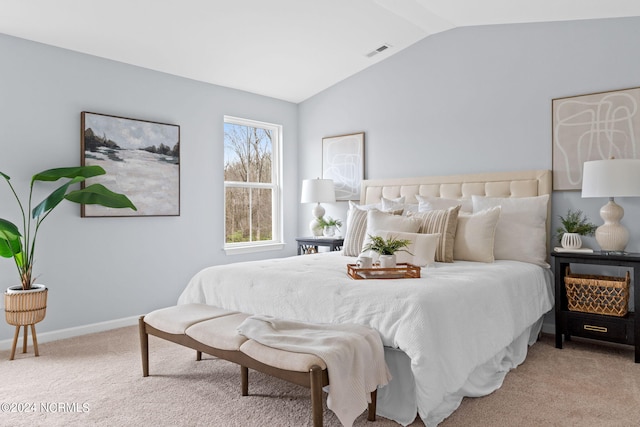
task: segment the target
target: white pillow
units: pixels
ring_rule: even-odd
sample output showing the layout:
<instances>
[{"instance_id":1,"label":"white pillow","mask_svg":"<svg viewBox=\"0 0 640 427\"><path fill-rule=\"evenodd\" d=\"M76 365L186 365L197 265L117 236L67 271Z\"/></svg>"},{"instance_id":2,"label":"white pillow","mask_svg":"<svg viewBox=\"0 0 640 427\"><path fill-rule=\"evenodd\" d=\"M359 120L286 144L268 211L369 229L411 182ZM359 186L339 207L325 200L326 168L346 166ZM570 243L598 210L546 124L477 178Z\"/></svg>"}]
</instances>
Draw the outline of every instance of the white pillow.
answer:
<instances>
[{"instance_id":1,"label":"white pillow","mask_svg":"<svg viewBox=\"0 0 640 427\"><path fill-rule=\"evenodd\" d=\"M360 255L364 239L366 235L367 223L367 212L371 210L377 210L381 207L381 203L362 205L357 204L352 201L349 201L349 209L347 213L346 229L342 253L346 256L356 256ZM402 210L391 212L397 215L402 214ZM391 201L399 200L397 198Z\"/></svg>"},{"instance_id":2,"label":"white pillow","mask_svg":"<svg viewBox=\"0 0 640 427\"><path fill-rule=\"evenodd\" d=\"M405 197L404 196L394 199L389 199L382 197L381 200L381 211L385 212L389 212L393 213L397 215L401 215L405 208Z\"/></svg>"},{"instance_id":3,"label":"white pillow","mask_svg":"<svg viewBox=\"0 0 640 427\"><path fill-rule=\"evenodd\" d=\"M434 263L435 253L439 242L440 234L429 234L401 232L386 230L375 230L374 235L382 237L386 239L393 237L397 239L410 240L411 242L405 249L407 251L400 251L396 252L396 263L409 263L417 266L424 267Z\"/></svg>"},{"instance_id":4,"label":"white pillow","mask_svg":"<svg viewBox=\"0 0 640 427\"><path fill-rule=\"evenodd\" d=\"M367 212L367 221L366 234L362 244L362 248L370 242L369 235L374 235L375 230L388 230L396 232L407 232L414 233L418 232L421 222L414 218L401 216L383 212L376 210L371 210Z\"/></svg>"},{"instance_id":5,"label":"white pillow","mask_svg":"<svg viewBox=\"0 0 640 427\"><path fill-rule=\"evenodd\" d=\"M473 206L472 199L467 198L455 199L427 196L416 195L416 199L419 201L418 211L421 212L432 210L441 210L446 209L460 205L461 207L460 212L473 212Z\"/></svg>"},{"instance_id":6,"label":"white pillow","mask_svg":"<svg viewBox=\"0 0 640 427\"><path fill-rule=\"evenodd\" d=\"M459 260L483 262L489 263L494 262L494 242L497 223L500 216L501 207L497 206L471 214L462 212L458 215L458 219L453 252L453 256L455 260Z\"/></svg>"},{"instance_id":7,"label":"white pillow","mask_svg":"<svg viewBox=\"0 0 640 427\"><path fill-rule=\"evenodd\" d=\"M474 212L497 206L501 206L501 211L496 228L494 251L495 259L505 259L523 261L549 268L547 261L547 236L546 223L549 195L534 197L527 197L499 198L476 196L472 196Z\"/></svg>"}]
</instances>

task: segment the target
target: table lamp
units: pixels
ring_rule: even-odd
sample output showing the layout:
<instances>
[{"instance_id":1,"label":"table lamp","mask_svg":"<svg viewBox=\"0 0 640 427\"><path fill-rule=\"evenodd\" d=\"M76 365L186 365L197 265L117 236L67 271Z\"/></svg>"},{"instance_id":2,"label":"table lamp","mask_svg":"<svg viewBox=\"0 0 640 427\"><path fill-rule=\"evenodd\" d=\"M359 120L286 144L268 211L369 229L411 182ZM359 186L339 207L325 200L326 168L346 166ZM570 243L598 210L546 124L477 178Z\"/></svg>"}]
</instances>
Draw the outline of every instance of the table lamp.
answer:
<instances>
[{"instance_id":1,"label":"table lamp","mask_svg":"<svg viewBox=\"0 0 640 427\"><path fill-rule=\"evenodd\" d=\"M325 210L320 203L335 203L335 192L334 181L331 179L318 179L313 179L303 180L302 185L301 203L317 203L312 212L314 219L310 222L309 227L314 236L322 236L323 230L318 221L325 215Z\"/></svg>"},{"instance_id":2,"label":"table lamp","mask_svg":"<svg viewBox=\"0 0 640 427\"><path fill-rule=\"evenodd\" d=\"M612 159L589 161L583 163L582 198L603 197L609 197L609 202L600 209L600 215L605 223L598 227L595 234L596 240L603 252L624 252L629 240L629 232L620 222L624 214L623 208L614 201L614 197L635 197L640 196L640 159Z\"/></svg>"}]
</instances>

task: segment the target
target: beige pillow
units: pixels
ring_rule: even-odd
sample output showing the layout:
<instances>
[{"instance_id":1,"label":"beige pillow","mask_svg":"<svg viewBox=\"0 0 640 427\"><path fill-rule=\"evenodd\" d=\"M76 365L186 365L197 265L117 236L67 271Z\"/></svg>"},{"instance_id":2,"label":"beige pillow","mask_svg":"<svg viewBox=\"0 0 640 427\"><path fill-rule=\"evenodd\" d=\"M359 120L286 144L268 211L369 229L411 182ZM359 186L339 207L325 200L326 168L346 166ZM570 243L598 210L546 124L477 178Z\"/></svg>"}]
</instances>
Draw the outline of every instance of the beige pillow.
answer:
<instances>
[{"instance_id":1,"label":"beige pillow","mask_svg":"<svg viewBox=\"0 0 640 427\"><path fill-rule=\"evenodd\" d=\"M399 239L404 239L412 241L405 249L407 251L400 251L396 252L396 263L407 263L422 267L435 263L435 254L440 236L439 234L428 234L412 233L383 230L375 230L375 235L380 236L386 239L393 237Z\"/></svg>"},{"instance_id":2,"label":"beige pillow","mask_svg":"<svg viewBox=\"0 0 640 427\"><path fill-rule=\"evenodd\" d=\"M546 228L547 206L549 199L549 195L533 197L524 197L500 198L472 196L474 212L497 206L501 206L501 211L496 228L494 251L495 259L503 259L523 261L549 268L547 261L547 248L546 244L547 234Z\"/></svg>"},{"instance_id":3,"label":"beige pillow","mask_svg":"<svg viewBox=\"0 0 640 427\"><path fill-rule=\"evenodd\" d=\"M461 212L458 217L453 256L455 260L461 260L483 262L489 263L494 262L494 243L496 227L500 215L501 207L494 207L473 214Z\"/></svg>"},{"instance_id":4,"label":"beige pillow","mask_svg":"<svg viewBox=\"0 0 640 427\"><path fill-rule=\"evenodd\" d=\"M418 219L396 215L376 210L371 210L367 212L367 220L366 233L364 237L361 249L370 242L369 235L374 235L375 230L386 230L400 232L408 232L413 233L418 232L421 223Z\"/></svg>"},{"instance_id":5,"label":"beige pillow","mask_svg":"<svg viewBox=\"0 0 640 427\"><path fill-rule=\"evenodd\" d=\"M455 237L457 225L457 221L460 205L443 210L434 210L423 212L413 213L408 217L419 218L421 222L418 232L426 234L441 234L436 252L435 259L438 262L453 262L453 250L455 241Z\"/></svg>"}]
</instances>

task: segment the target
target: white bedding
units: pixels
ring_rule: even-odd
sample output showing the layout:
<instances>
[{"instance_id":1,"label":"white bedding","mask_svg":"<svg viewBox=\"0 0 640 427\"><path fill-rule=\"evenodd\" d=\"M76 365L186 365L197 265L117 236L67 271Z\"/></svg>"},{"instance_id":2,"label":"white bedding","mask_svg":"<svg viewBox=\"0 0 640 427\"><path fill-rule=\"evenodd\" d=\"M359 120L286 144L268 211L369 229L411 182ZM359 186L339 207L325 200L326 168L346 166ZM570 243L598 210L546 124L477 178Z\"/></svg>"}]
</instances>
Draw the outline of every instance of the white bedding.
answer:
<instances>
[{"instance_id":1,"label":"white bedding","mask_svg":"<svg viewBox=\"0 0 640 427\"><path fill-rule=\"evenodd\" d=\"M179 298L178 304L199 302L253 314L263 314L285 319L323 323L354 323L367 325L379 331L384 345L402 350L409 357L415 384L415 404L408 404L401 414L390 415L404 425L415 417L416 409L428 426L436 424L458 407L447 400L467 385L470 376L480 366L496 360L513 342L527 334L529 330L554 304L550 270L532 264L515 261L438 263L422 270L421 279L377 280L353 280L346 275L346 263L355 263L355 258L343 256L337 252L277 259L239 263L206 268L193 277ZM389 416L387 410L382 415Z\"/></svg>"}]
</instances>

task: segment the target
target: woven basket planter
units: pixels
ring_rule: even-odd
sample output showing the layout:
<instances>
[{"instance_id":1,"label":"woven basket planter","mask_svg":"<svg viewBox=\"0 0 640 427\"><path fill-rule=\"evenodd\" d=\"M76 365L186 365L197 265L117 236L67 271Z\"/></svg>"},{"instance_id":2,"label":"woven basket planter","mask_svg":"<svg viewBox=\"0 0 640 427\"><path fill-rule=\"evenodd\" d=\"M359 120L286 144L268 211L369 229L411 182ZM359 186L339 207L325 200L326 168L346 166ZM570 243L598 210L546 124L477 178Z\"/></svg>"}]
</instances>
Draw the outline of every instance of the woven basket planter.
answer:
<instances>
[{"instance_id":1,"label":"woven basket planter","mask_svg":"<svg viewBox=\"0 0 640 427\"><path fill-rule=\"evenodd\" d=\"M5 308L6 322L11 325L17 326L32 325L38 323L44 319L46 312L48 289L42 285L34 285L41 287L25 291L22 290L13 292L9 291L5 293Z\"/></svg>"}]
</instances>

